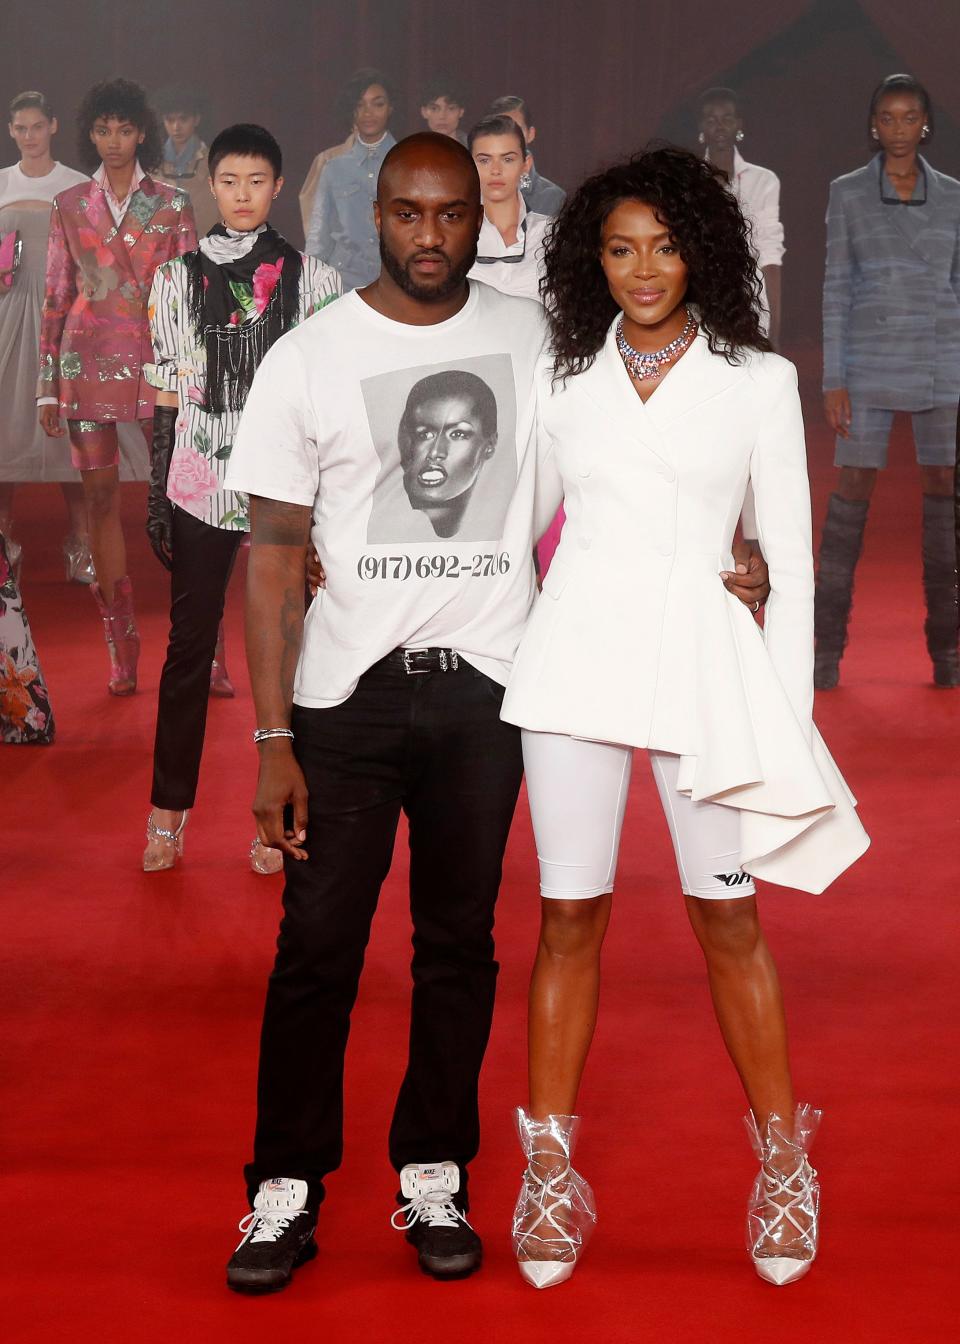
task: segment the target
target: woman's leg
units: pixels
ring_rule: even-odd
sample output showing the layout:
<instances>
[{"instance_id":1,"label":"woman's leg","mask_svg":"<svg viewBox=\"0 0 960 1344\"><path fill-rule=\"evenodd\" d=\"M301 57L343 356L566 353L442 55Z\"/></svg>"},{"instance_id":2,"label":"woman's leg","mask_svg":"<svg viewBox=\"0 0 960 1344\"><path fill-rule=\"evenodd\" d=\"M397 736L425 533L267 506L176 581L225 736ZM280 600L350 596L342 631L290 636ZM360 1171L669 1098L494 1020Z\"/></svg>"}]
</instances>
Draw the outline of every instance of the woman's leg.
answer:
<instances>
[{"instance_id":1,"label":"woman's leg","mask_svg":"<svg viewBox=\"0 0 960 1344\"><path fill-rule=\"evenodd\" d=\"M109 603L119 581L127 575L127 558L120 514L119 483L119 469L115 464L106 467L83 470L81 474L89 522L90 547L100 589Z\"/></svg>"},{"instance_id":2,"label":"woman's leg","mask_svg":"<svg viewBox=\"0 0 960 1344\"><path fill-rule=\"evenodd\" d=\"M763 1124L770 1113L793 1119L794 1101L787 1049L786 1021L776 967L760 926L753 880L740 868L740 821L738 809L707 801L696 802L678 790L680 757L651 751L651 764L675 849L688 915L706 961L709 985L720 1030L758 1123Z\"/></svg>"},{"instance_id":3,"label":"woman's leg","mask_svg":"<svg viewBox=\"0 0 960 1344\"><path fill-rule=\"evenodd\" d=\"M922 561L926 611L925 632L927 648L933 666L934 684L942 688L960 687L960 657L958 653L958 616L957 555L954 510L954 482L957 420L954 408L949 405L914 414L912 421L923 492Z\"/></svg>"},{"instance_id":4,"label":"woman's leg","mask_svg":"<svg viewBox=\"0 0 960 1344\"><path fill-rule=\"evenodd\" d=\"M817 689L833 689L839 682L839 665L846 643L853 594L855 570L860 556L871 498L876 485L878 470L886 465L887 447L893 419L893 411L854 404L849 437L837 440L835 461L840 470L837 488L830 497L818 554L815 611L816 655L814 681Z\"/></svg>"},{"instance_id":5,"label":"woman's leg","mask_svg":"<svg viewBox=\"0 0 960 1344\"><path fill-rule=\"evenodd\" d=\"M610 913L612 890L633 754L628 748L556 735L523 731L526 780L541 870L541 930L529 995L529 1068L530 1108L533 1118L572 1114L595 1025L600 983L600 952Z\"/></svg>"}]
</instances>

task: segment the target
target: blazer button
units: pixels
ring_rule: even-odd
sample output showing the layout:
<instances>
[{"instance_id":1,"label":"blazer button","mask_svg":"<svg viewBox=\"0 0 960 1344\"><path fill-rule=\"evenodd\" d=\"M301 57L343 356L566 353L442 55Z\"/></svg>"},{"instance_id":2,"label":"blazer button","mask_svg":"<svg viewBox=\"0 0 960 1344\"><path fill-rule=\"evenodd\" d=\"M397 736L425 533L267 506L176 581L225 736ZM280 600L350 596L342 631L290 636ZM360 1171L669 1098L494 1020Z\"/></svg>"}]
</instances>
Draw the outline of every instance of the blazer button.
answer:
<instances>
[{"instance_id":1,"label":"blazer button","mask_svg":"<svg viewBox=\"0 0 960 1344\"><path fill-rule=\"evenodd\" d=\"M579 543L580 548L584 550L589 550L592 544L591 538L587 536L581 536Z\"/></svg>"},{"instance_id":2,"label":"blazer button","mask_svg":"<svg viewBox=\"0 0 960 1344\"><path fill-rule=\"evenodd\" d=\"M659 544L658 549L659 553L665 557L668 557L672 555L674 549L672 544L666 542Z\"/></svg>"}]
</instances>

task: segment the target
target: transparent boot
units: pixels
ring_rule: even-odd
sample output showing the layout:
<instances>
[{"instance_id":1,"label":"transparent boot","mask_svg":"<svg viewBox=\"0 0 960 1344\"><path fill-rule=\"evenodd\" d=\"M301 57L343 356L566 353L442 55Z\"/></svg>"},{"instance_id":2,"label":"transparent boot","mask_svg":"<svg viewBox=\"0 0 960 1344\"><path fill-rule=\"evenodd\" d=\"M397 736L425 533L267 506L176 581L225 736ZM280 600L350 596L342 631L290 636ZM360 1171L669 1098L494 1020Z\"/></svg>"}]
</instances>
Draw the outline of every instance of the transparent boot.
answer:
<instances>
[{"instance_id":1,"label":"transparent boot","mask_svg":"<svg viewBox=\"0 0 960 1344\"><path fill-rule=\"evenodd\" d=\"M535 1120L518 1107L516 1119L519 1138L528 1163L514 1212L512 1234L521 1277L539 1289L562 1283L571 1276L596 1223L596 1208L591 1186L570 1166L580 1122L577 1116L551 1115L542 1121Z\"/></svg>"},{"instance_id":2,"label":"transparent boot","mask_svg":"<svg viewBox=\"0 0 960 1344\"><path fill-rule=\"evenodd\" d=\"M112 603L108 603L98 583L91 584L90 589L102 618L105 640L110 660L109 693L116 696L132 695L136 689L140 642L134 615L132 587L128 576L116 581Z\"/></svg>"},{"instance_id":3,"label":"transparent boot","mask_svg":"<svg viewBox=\"0 0 960 1344\"><path fill-rule=\"evenodd\" d=\"M806 1103L797 1106L793 1122L771 1114L761 1132L751 1111L744 1120L755 1154L762 1163L749 1198L746 1224L747 1246L758 1275L768 1282L781 1286L795 1281L807 1273L818 1252L820 1184L807 1156L823 1114Z\"/></svg>"}]
</instances>

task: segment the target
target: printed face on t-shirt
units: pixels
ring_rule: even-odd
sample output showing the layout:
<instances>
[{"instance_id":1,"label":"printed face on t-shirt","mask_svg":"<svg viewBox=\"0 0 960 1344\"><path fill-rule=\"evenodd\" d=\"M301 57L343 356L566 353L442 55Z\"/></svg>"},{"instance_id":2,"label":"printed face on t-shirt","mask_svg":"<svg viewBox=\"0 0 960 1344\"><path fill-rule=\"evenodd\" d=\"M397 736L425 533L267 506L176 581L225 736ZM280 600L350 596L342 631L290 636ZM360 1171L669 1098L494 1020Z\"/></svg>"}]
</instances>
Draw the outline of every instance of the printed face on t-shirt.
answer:
<instances>
[{"instance_id":1,"label":"printed face on t-shirt","mask_svg":"<svg viewBox=\"0 0 960 1344\"><path fill-rule=\"evenodd\" d=\"M516 404L511 356L501 354L472 357L451 365L426 365L374 376L361 384L372 439L381 463L375 488L367 538L372 543L450 540L464 543L499 540L517 477L515 432Z\"/></svg>"},{"instance_id":2,"label":"printed face on t-shirt","mask_svg":"<svg viewBox=\"0 0 960 1344\"><path fill-rule=\"evenodd\" d=\"M497 434L496 403L489 387L473 374L452 369L421 380L411 391L399 426L398 443L406 493L413 508L427 513L439 535L450 535L446 528L455 515L461 516L486 461L496 450Z\"/></svg>"}]
</instances>

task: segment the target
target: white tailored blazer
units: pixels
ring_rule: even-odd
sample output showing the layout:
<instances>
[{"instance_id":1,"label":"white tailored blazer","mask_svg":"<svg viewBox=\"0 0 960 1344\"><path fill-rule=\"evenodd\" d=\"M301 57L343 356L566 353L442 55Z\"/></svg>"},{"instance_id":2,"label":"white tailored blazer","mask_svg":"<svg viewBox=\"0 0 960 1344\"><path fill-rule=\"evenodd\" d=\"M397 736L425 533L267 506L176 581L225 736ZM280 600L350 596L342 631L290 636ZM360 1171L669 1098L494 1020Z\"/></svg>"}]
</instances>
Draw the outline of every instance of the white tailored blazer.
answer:
<instances>
[{"instance_id":1,"label":"white tailored blazer","mask_svg":"<svg viewBox=\"0 0 960 1344\"><path fill-rule=\"evenodd\" d=\"M645 404L637 395L615 346L616 319L592 368L554 387L548 361L539 371L540 469L538 517L549 518L562 497L567 521L516 657L503 705L503 719L526 728L680 754L679 791L741 810L741 865L753 875L787 886L819 893L869 846L851 795L812 721L814 581L805 443L795 367L775 354L749 352L738 365L711 351L702 331ZM771 591L762 630L747 607L726 591L719 573L732 568L731 545L748 482L755 493L759 539L770 570Z\"/></svg>"}]
</instances>

